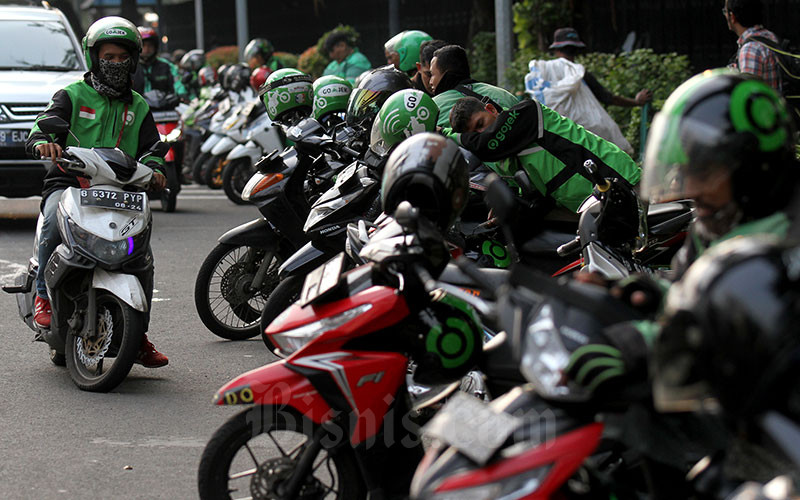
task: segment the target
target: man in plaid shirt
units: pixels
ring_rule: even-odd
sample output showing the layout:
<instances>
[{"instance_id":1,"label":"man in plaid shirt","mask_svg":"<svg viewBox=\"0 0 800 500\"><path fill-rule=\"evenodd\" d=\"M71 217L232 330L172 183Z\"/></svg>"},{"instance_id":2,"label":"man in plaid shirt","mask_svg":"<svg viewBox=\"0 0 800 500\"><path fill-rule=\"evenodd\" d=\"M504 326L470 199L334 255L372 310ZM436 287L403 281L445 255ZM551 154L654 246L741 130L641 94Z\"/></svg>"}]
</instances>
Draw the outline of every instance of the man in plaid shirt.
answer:
<instances>
[{"instance_id":1,"label":"man in plaid shirt","mask_svg":"<svg viewBox=\"0 0 800 500\"><path fill-rule=\"evenodd\" d=\"M731 63L732 67L744 73L751 73L761 78L780 93L781 90L779 68L775 56L766 46L756 41L745 42L747 39L754 36L769 39L777 44L779 40L776 35L762 26L762 0L726 0L725 5L722 11L729 29L738 35L737 43L739 47L736 57Z\"/></svg>"}]
</instances>

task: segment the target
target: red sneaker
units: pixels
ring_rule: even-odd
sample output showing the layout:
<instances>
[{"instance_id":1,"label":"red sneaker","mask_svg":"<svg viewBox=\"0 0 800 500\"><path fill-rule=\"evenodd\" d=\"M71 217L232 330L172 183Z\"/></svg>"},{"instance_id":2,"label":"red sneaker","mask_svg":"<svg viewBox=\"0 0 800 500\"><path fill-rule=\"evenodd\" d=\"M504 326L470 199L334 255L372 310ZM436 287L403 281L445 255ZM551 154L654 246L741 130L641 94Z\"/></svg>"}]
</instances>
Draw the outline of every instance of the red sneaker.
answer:
<instances>
[{"instance_id":1,"label":"red sneaker","mask_svg":"<svg viewBox=\"0 0 800 500\"><path fill-rule=\"evenodd\" d=\"M143 366L147 368L156 368L166 366L169 361L167 357L158 351L156 349L153 344L149 341L145 333L140 350L136 358L135 363Z\"/></svg>"},{"instance_id":2,"label":"red sneaker","mask_svg":"<svg viewBox=\"0 0 800 500\"><path fill-rule=\"evenodd\" d=\"M50 328L52 315L50 301L42 298L37 295L34 304L34 322L39 328L48 329Z\"/></svg>"}]
</instances>

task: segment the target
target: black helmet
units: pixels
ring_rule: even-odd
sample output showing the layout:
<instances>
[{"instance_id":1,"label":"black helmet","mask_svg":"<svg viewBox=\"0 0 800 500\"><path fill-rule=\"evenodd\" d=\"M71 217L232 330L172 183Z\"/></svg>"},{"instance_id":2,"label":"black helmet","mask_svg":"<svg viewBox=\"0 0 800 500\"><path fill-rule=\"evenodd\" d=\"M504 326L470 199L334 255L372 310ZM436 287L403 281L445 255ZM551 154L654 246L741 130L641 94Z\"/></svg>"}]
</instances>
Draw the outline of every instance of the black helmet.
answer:
<instances>
[{"instance_id":1,"label":"black helmet","mask_svg":"<svg viewBox=\"0 0 800 500\"><path fill-rule=\"evenodd\" d=\"M206 60L204 52L200 49L193 49L185 54L180 60L180 66L185 69L196 72L200 70L205 64Z\"/></svg>"},{"instance_id":2,"label":"black helmet","mask_svg":"<svg viewBox=\"0 0 800 500\"><path fill-rule=\"evenodd\" d=\"M266 63L274 53L274 48L271 42L263 38L253 38L246 46L243 52L243 57L245 62L259 54L263 59Z\"/></svg>"},{"instance_id":3,"label":"black helmet","mask_svg":"<svg viewBox=\"0 0 800 500\"><path fill-rule=\"evenodd\" d=\"M390 95L399 90L412 88L412 82L407 75L391 66L385 66L373 70L366 76L352 92L348 101L346 122L351 126L360 125L370 131L372 122L383 104Z\"/></svg>"},{"instance_id":4,"label":"black helmet","mask_svg":"<svg viewBox=\"0 0 800 500\"><path fill-rule=\"evenodd\" d=\"M794 163L794 132L791 118L781 97L764 82L749 75L727 70L712 70L693 77L674 91L654 120L647 142L642 181L642 193L651 202L655 203L682 198L697 198L699 193L715 189L715 182L730 182L733 206L740 220L757 219L773 213L787 203L792 193L792 181L796 167Z\"/></svg>"},{"instance_id":5,"label":"black helmet","mask_svg":"<svg viewBox=\"0 0 800 500\"><path fill-rule=\"evenodd\" d=\"M250 70L248 66L242 63L231 65L227 70L222 78L224 86L233 91L239 92L245 89L249 84L250 74Z\"/></svg>"},{"instance_id":6,"label":"black helmet","mask_svg":"<svg viewBox=\"0 0 800 500\"><path fill-rule=\"evenodd\" d=\"M416 134L399 144L389 157L384 172L381 191L383 212L392 214L400 202L406 200L419 209L426 218L435 223L443 231L450 227L464 209L468 196L468 167L459 147L454 141L434 133L426 132Z\"/></svg>"},{"instance_id":7,"label":"black helmet","mask_svg":"<svg viewBox=\"0 0 800 500\"><path fill-rule=\"evenodd\" d=\"M800 248L787 249L756 238L739 238L718 244L695 262L680 281L671 287L667 299L663 329L655 345L654 356L656 402L660 409L684 411L697 408L711 396L716 398L728 415L748 417L770 409L780 410L782 405L787 403L787 391L796 386L800 355L800 338L797 334L797 326L800 319Z\"/></svg>"}]
</instances>

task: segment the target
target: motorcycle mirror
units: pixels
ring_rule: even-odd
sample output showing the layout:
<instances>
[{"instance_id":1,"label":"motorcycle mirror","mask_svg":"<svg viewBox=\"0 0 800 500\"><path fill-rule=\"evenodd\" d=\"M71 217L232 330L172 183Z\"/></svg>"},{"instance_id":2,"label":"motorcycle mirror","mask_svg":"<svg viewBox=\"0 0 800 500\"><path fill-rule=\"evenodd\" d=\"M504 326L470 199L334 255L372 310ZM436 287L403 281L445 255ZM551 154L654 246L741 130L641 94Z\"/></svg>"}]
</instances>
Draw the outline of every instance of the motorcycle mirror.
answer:
<instances>
[{"instance_id":1,"label":"motorcycle mirror","mask_svg":"<svg viewBox=\"0 0 800 500\"><path fill-rule=\"evenodd\" d=\"M527 173L523 170L519 170L513 175L514 179L521 189L523 195L527 198L531 196L535 193L534 188Z\"/></svg>"},{"instance_id":2,"label":"motorcycle mirror","mask_svg":"<svg viewBox=\"0 0 800 500\"><path fill-rule=\"evenodd\" d=\"M506 222L515 207L515 196L511 188L507 185L505 181L495 174L491 174L485 179L488 187L485 197L488 206L494 211L494 215L502 222Z\"/></svg>"},{"instance_id":3,"label":"motorcycle mirror","mask_svg":"<svg viewBox=\"0 0 800 500\"><path fill-rule=\"evenodd\" d=\"M156 156L163 157L168 153L170 148L170 144L165 142L159 141L150 148L149 152Z\"/></svg>"},{"instance_id":4,"label":"motorcycle mirror","mask_svg":"<svg viewBox=\"0 0 800 500\"><path fill-rule=\"evenodd\" d=\"M405 228L411 232L416 232L419 216L419 210L411 205L408 201L402 201L395 210L394 215L395 220L404 228Z\"/></svg>"}]
</instances>

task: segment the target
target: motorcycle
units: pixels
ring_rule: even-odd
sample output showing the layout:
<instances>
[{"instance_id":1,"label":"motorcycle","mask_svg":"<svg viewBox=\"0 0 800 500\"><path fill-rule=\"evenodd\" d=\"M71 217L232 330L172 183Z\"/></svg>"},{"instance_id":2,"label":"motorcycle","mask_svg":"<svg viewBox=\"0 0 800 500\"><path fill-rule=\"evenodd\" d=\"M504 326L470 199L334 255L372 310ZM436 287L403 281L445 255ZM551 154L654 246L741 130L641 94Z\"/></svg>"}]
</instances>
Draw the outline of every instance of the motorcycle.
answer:
<instances>
[{"instance_id":1,"label":"motorcycle","mask_svg":"<svg viewBox=\"0 0 800 500\"><path fill-rule=\"evenodd\" d=\"M208 165L207 164L212 156L211 151L215 145L225 137L223 126L224 121L233 114L237 109L237 104L240 99L239 95L233 92L222 89L216 110L210 119L207 130L207 136L200 146L192 165L192 175L194 182L201 185L205 185L205 178Z\"/></svg>"},{"instance_id":2,"label":"motorcycle","mask_svg":"<svg viewBox=\"0 0 800 500\"><path fill-rule=\"evenodd\" d=\"M80 389L95 392L108 392L122 382L129 372L139 351L144 333L148 303L146 279L152 268L152 257L149 251L152 220L148 198L145 192L153 173L152 169L136 161L117 148L89 148L70 146L65 149L57 165L68 172L89 180L89 188L66 188L61 197L58 209L58 227L62 241L47 262L38 263L36 258L42 219L38 223L34 251L27 270L16 278L15 285L2 287L4 291L16 294L20 314L23 320L49 347L51 361L57 365L66 365L71 379ZM36 275L40 265L45 267L46 281L52 309L51 329L41 329L33 321ZM40 129L47 134L69 133L67 122L56 116L39 120ZM152 152L159 156L166 154L167 144L157 143Z\"/></svg>"},{"instance_id":3,"label":"motorcycle","mask_svg":"<svg viewBox=\"0 0 800 500\"><path fill-rule=\"evenodd\" d=\"M279 265L307 240L301 229L312 201L332 184L334 175L346 165L338 156L354 153L348 148L322 136L319 124L310 118L289 129L289 138L297 145L280 153L276 150L263 158L255 165L257 170L243 190L243 198L257 206L262 217L229 230L218 239L219 243L208 255L199 269L195 285L195 304L201 320L215 335L232 340L248 339L259 334L259 322L266 300L277 284L277 272ZM329 159L322 153L327 150Z\"/></svg>"},{"instance_id":4,"label":"motorcycle","mask_svg":"<svg viewBox=\"0 0 800 500\"><path fill-rule=\"evenodd\" d=\"M258 98L250 101L242 101L222 123L221 128L218 133L222 136L209 151L210 157L203 168L205 172L204 184L213 189L223 188L222 179L224 170L227 164L227 156L237 145L246 143L247 126L256 118L266 113L266 109Z\"/></svg>"},{"instance_id":5,"label":"motorcycle","mask_svg":"<svg viewBox=\"0 0 800 500\"><path fill-rule=\"evenodd\" d=\"M329 494L339 498L388 498L407 493L410 474L423 453L417 433L419 423L426 418L423 406L434 403L437 396L453 388L474 363L482 348L482 329L474 311L450 295L433 291L431 273L438 274L448 257L441 235L406 204L396 211L397 221L379 230L361 253L371 264L342 273L343 254L307 276L300 300L277 318L267 331L285 358L236 378L218 390L215 401L219 405L254 405L225 423L208 442L199 465L198 485L201 498L225 498L239 491L260 498L320 497ZM416 382L441 385L443 391L430 391L418 399L412 390ZM279 444L269 455L264 445L271 442ZM449 346L441 352L435 346L444 343ZM257 448L260 456L247 453Z\"/></svg>"},{"instance_id":6,"label":"motorcycle","mask_svg":"<svg viewBox=\"0 0 800 500\"><path fill-rule=\"evenodd\" d=\"M180 114L176 109L179 103L178 97L174 94L169 94L159 90L152 90L142 95L150 108L162 142L170 144L170 148L164 157L165 163L165 173L167 181L166 189L157 194L161 200L163 212L175 212L178 195L181 189L180 174L184 149L184 144L182 140L182 128L180 124Z\"/></svg>"}]
</instances>

